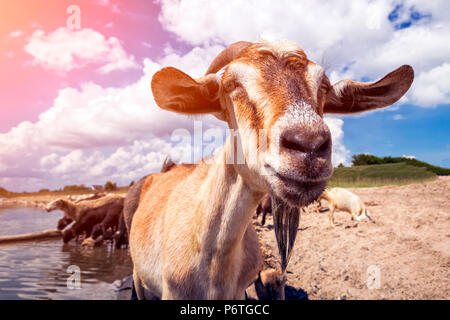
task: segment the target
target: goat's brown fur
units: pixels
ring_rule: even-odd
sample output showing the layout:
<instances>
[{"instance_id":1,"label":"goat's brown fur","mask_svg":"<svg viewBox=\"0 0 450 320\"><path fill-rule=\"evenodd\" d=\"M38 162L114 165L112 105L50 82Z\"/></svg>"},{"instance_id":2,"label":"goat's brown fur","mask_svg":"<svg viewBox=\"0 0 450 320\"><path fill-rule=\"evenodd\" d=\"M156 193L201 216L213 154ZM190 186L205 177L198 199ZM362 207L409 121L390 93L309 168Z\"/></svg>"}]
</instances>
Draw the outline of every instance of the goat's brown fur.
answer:
<instances>
[{"instance_id":1,"label":"goat's brown fur","mask_svg":"<svg viewBox=\"0 0 450 320\"><path fill-rule=\"evenodd\" d=\"M130 250L134 267L133 277L138 298L189 299L243 299L246 286L256 279L261 268L260 249L251 219L264 194L268 193L292 207L306 206L320 195L332 173L331 156L331 133L321 117L326 112L348 113L359 112L386 106L398 100L408 89L413 79L412 67L402 66L378 82L362 84L347 80L331 85L322 68L309 60L299 46L290 42L274 43L241 43L225 50L214 60L219 66L211 66L208 70L216 70L228 63L222 75L210 73L196 80L176 68L166 67L154 74L151 86L156 103L163 109L188 115L209 113L228 123L229 128L237 130L238 144L233 136L228 138L223 147L210 161L191 166L179 165L164 173L152 174L143 181L137 208L131 223L130 238ZM269 131L267 149L258 137L249 133L252 128ZM243 154L245 162L227 161L229 155ZM349 107L348 101L355 101Z\"/></svg>"}]
</instances>

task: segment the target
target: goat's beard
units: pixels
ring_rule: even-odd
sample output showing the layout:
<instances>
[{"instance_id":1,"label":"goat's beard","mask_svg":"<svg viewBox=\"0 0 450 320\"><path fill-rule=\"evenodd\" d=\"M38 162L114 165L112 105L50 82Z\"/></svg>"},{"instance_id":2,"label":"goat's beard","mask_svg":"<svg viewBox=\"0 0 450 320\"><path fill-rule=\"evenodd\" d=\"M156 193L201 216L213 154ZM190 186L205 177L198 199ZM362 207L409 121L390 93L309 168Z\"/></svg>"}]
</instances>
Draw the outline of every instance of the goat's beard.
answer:
<instances>
[{"instance_id":1,"label":"goat's beard","mask_svg":"<svg viewBox=\"0 0 450 320\"><path fill-rule=\"evenodd\" d=\"M272 195L272 209L274 229L275 233L280 256L281 258L281 269L283 274L286 269L293 251L299 223L301 208L296 206L291 206L286 202Z\"/></svg>"}]
</instances>

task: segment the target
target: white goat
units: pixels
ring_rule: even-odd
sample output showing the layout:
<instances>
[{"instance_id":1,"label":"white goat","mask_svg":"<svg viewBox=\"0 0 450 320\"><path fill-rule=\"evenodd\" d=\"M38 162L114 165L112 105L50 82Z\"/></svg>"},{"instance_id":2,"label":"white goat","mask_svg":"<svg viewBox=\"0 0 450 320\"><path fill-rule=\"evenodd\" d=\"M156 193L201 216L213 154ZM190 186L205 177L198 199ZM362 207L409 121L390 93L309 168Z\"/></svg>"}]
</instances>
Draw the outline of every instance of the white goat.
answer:
<instances>
[{"instance_id":1,"label":"white goat","mask_svg":"<svg viewBox=\"0 0 450 320\"><path fill-rule=\"evenodd\" d=\"M365 206L362 200L355 194L345 189L341 188L334 188L330 189L326 189L318 199L319 204L318 209L322 199L328 200L329 216L330 225L334 227L335 226L334 219L334 213L335 209L341 210L349 212L352 216L352 220L356 220L359 221L363 219L371 219Z\"/></svg>"}]
</instances>

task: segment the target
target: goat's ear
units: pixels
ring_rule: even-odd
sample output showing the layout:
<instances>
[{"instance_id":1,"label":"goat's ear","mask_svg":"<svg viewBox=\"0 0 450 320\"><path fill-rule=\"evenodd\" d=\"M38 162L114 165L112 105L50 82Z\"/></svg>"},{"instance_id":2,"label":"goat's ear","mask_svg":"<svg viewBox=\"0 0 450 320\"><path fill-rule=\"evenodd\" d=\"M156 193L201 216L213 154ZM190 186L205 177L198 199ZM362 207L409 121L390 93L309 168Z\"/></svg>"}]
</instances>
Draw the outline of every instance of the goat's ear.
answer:
<instances>
[{"instance_id":1,"label":"goat's ear","mask_svg":"<svg viewBox=\"0 0 450 320\"><path fill-rule=\"evenodd\" d=\"M414 78L414 72L412 67L408 65L403 65L385 76L385 77L378 81L369 83L362 83L349 80L342 80L334 84L327 95L324 107L324 113L355 113L367 111L388 106L394 103L404 95L410 87Z\"/></svg>"},{"instance_id":2,"label":"goat's ear","mask_svg":"<svg viewBox=\"0 0 450 320\"><path fill-rule=\"evenodd\" d=\"M220 79L217 75L213 74L205 76L199 79L195 80L183 72L173 67L166 67L154 74L152 79L151 86L154 98L158 106L163 109L179 113L188 114L195 114L216 113L221 111L219 99L219 93L221 84Z\"/></svg>"}]
</instances>

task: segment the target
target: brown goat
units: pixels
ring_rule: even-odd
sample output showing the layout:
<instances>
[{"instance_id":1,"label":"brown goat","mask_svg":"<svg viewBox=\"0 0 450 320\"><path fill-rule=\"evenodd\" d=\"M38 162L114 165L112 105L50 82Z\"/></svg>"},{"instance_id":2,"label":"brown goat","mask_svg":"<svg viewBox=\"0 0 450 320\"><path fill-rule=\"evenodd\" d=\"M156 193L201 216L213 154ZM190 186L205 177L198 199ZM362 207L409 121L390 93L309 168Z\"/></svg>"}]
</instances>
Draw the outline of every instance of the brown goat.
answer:
<instances>
[{"instance_id":1,"label":"brown goat","mask_svg":"<svg viewBox=\"0 0 450 320\"><path fill-rule=\"evenodd\" d=\"M145 181L149 175L147 175L131 186L125 198L124 205L124 209L119 219L118 232L114 235L114 239L116 248L120 248L123 244L124 245L128 244L128 237L131 225L131 222L134 214L137 209L139 203L142 187ZM160 172L167 172L177 165L168 157L164 160Z\"/></svg>"},{"instance_id":2,"label":"brown goat","mask_svg":"<svg viewBox=\"0 0 450 320\"><path fill-rule=\"evenodd\" d=\"M158 297L164 299L243 299L248 285L256 280L262 264L257 236L251 221L258 204L267 193L292 208L306 206L320 195L332 173L331 150L331 134L323 119L323 113L336 113L347 114L368 111L391 105L403 96L413 82L413 69L409 66L402 66L377 82L365 83L344 80L332 85L321 66L309 60L300 46L287 40L274 43L258 43L238 42L225 49L214 59L205 76L195 79L173 67L164 68L153 75L151 87L155 101L160 108L173 112L189 115L211 114L226 122L232 131L222 148L210 159L191 166L179 165L165 173L154 174L146 178L139 193L139 203L131 221L130 238L130 252L133 263L133 277L137 294L140 299ZM256 132L270 134L269 139L262 141ZM294 217L292 225L298 224L298 219ZM288 240L291 246L295 238Z\"/></svg>"},{"instance_id":3,"label":"brown goat","mask_svg":"<svg viewBox=\"0 0 450 320\"><path fill-rule=\"evenodd\" d=\"M58 228L62 229L70 222L75 221L74 225L67 230L63 230L63 240L66 242L70 241L73 237L77 236L85 232L87 237L91 235L93 227L100 223L108 216L120 215L123 208L124 197L119 195L111 195L93 200L87 200L77 203L62 199L55 200L48 204L46 208L48 212L55 210L61 210L64 212L64 216L58 223Z\"/></svg>"}]
</instances>

